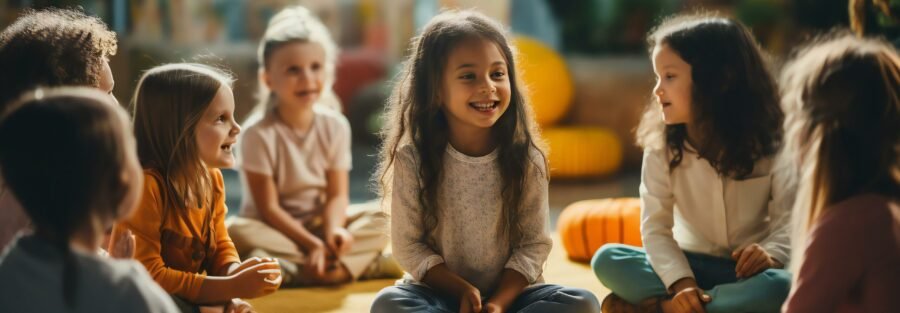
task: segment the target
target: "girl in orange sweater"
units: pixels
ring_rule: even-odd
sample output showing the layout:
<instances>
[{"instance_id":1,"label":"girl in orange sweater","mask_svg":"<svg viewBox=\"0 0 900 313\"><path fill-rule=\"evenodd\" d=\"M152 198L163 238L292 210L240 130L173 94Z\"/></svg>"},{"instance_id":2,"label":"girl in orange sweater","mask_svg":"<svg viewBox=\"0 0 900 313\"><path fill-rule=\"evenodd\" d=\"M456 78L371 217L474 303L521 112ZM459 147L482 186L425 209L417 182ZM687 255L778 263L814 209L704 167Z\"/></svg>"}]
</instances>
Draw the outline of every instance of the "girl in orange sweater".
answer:
<instances>
[{"instance_id":1,"label":"girl in orange sweater","mask_svg":"<svg viewBox=\"0 0 900 313\"><path fill-rule=\"evenodd\" d=\"M176 301L186 311L197 311L197 305L224 305L226 311L242 311L250 306L236 298L255 298L274 292L281 283L280 267L273 259L254 258L241 262L224 225L226 213L223 179L219 168L234 166L231 150L241 129L233 118L234 100L230 86L232 79L217 69L198 64L170 64L154 68L146 72L139 82L132 102L139 159L144 169L145 185L143 197L134 216L117 225L115 232L130 230L135 234L135 258L147 268L151 275Z\"/></svg>"}]
</instances>

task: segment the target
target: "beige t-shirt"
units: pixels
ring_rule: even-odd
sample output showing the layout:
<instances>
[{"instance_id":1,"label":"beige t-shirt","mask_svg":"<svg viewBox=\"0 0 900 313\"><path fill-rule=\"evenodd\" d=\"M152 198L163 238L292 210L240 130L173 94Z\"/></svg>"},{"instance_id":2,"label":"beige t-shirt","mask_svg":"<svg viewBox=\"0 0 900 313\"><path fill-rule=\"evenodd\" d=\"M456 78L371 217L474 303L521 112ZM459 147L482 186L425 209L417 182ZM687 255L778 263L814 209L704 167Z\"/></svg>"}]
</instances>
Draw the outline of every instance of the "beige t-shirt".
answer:
<instances>
[{"instance_id":1,"label":"beige t-shirt","mask_svg":"<svg viewBox=\"0 0 900 313\"><path fill-rule=\"evenodd\" d=\"M284 123L274 110L268 111L260 121L247 127L238 143L239 147L239 166L241 170L271 176L275 183L281 207L298 220L305 221L322 212L327 181L326 172L330 170L350 170L352 161L351 154L351 133L349 123L341 113L332 109L314 105L314 116L312 126L305 134ZM256 206L244 180L244 198L241 211L241 217L259 218Z\"/></svg>"}]
</instances>

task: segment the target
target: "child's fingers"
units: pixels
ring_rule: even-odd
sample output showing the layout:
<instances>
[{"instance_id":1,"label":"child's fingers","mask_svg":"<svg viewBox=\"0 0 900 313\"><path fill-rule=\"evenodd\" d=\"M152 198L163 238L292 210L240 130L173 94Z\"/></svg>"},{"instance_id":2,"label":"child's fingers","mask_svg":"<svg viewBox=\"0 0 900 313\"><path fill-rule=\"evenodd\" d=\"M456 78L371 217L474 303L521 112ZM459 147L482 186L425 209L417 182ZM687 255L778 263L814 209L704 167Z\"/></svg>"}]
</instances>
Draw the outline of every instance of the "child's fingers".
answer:
<instances>
[{"instance_id":1,"label":"child's fingers","mask_svg":"<svg viewBox=\"0 0 900 313\"><path fill-rule=\"evenodd\" d=\"M272 285L278 286L281 284L282 280L282 276L279 274L276 278L272 279L268 278L270 277L268 275L265 279L264 277L264 281Z\"/></svg>"},{"instance_id":2,"label":"child's fingers","mask_svg":"<svg viewBox=\"0 0 900 313\"><path fill-rule=\"evenodd\" d=\"M132 235L130 230L127 230L128 236L128 240L125 241L125 254L123 257L131 259L134 258L135 243L136 239L134 235L133 234Z\"/></svg>"},{"instance_id":3,"label":"child's fingers","mask_svg":"<svg viewBox=\"0 0 900 313\"><path fill-rule=\"evenodd\" d=\"M743 251L744 248L742 247L743 248L739 248L732 252L731 256L733 260L738 261L742 251Z\"/></svg>"},{"instance_id":4,"label":"child's fingers","mask_svg":"<svg viewBox=\"0 0 900 313\"><path fill-rule=\"evenodd\" d=\"M280 267L278 263L276 262L264 262L266 263L261 263L253 265L246 269L245 271L254 271L258 273L267 274L268 274L266 270L279 270L280 272Z\"/></svg>"},{"instance_id":5,"label":"child's fingers","mask_svg":"<svg viewBox=\"0 0 900 313\"><path fill-rule=\"evenodd\" d=\"M750 258L752 253L749 250L753 248L749 247L744 248L741 252L737 263L736 270L737 273L744 273L746 268L748 259Z\"/></svg>"},{"instance_id":6,"label":"child's fingers","mask_svg":"<svg viewBox=\"0 0 900 313\"><path fill-rule=\"evenodd\" d=\"M318 253L313 257L314 261L313 265L316 272L318 276L324 275L326 262L324 253Z\"/></svg>"},{"instance_id":7,"label":"child's fingers","mask_svg":"<svg viewBox=\"0 0 900 313\"><path fill-rule=\"evenodd\" d=\"M463 313L475 312L477 311L471 311L473 310L473 306L469 302L469 298L465 297L461 300L460 307L459 313Z\"/></svg>"},{"instance_id":8,"label":"child's fingers","mask_svg":"<svg viewBox=\"0 0 900 313\"><path fill-rule=\"evenodd\" d=\"M481 312L482 310L482 305L481 300L478 295L472 294L470 296L473 312Z\"/></svg>"},{"instance_id":9,"label":"child's fingers","mask_svg":"<svg viewBox=\"0 0 900 313\"><path fill-rule=\"evenodd\" d=\"M694 290L694 294L692 296L688 297L688 299L692 312L698 312L702 313L705 312L702 302L701 303L702 292L698 290Z\"/></svg>"},{"instance_id":10,"label":"child's fingers","mask_svg":"<svg viewBox=\"0 0 900 313\"><path fill-rule=\"evenodd\" d=\"M755 261L748 271L747 275L745 276L751 276L756 274L764 270L768 267L768 262L767 257L765 254L761 254L760 256L755 259Z\"/></svg>"},{"instance_id":11,"label":"child's fingers","mask_svg":"<svg viewBox=\"0 0 900 313\"><path fill-rule=\"evenodd\" d=\"M766 256L764 252L760 249L755 249L752 253L748 261L743 274L744 277L748 277L751 276L757 272L758 267L763 266L766 260Z\"/></svg>"}]
</instances>

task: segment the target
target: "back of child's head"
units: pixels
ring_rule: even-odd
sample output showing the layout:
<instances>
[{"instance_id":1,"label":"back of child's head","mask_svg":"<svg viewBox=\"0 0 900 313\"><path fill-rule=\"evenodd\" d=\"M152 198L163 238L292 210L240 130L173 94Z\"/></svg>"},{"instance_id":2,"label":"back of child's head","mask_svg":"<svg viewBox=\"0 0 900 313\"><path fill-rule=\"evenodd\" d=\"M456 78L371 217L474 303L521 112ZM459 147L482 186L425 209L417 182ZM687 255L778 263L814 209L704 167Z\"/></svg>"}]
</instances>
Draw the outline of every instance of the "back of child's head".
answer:
<instances>
[{"instance_id":1,"label":"back of child's head","mask_svg":"<svg viewBox=\"0 0 900 313\"><path fill-rule=\"evenodd\" d=\"M279 48L291 43L313 43L319 45L324 51L325 58L324 62L325 80L321 95L318 103L336 109L340 109L340 103L332 88L335 80L336 66L339 50L337 45L332 38L327 28L311 11L301 6L293 6L281 10L269 20L267 28L260 42L257 55L260 73L269 70L272 56ZM259 84L257 112L273 107L276 103L273 92L268 88L264 82L260 81Z\"/></svg>"},{"instance_id":2,"label":"back of child's head","mask_svg":"<svg viewBox=\"0 0 900 313\"><path fill-rule=\"evenodd\" d=\"M0 121L0 166L3 179L20 202L35 228L35 233L60 249L66 261L64 273L64 289L67 301L71 306L74 280L72 265L72 252L69 247L70 239L75 233L90 228L98 235L116 220L130 213L136 203L136 184L140 184L139 168L134 151L134 141L125 112L104 93L90 88L65 88L61 89L38 90L20 102L14 103L12 111Z\"/></svg>"},{"instance_id":3,"label":"back of child's head","mask_svg":"<svg viewBox=\"0 0 900 313\"><path fill-rule=\"evenodd\" d=\"M408 58L403 67L387 105L382 132L381 162L376 176L379 181L381 193L388 196L392 179L391 168L400 147L410 144L415 146L422 171L423 189L422 206L431 211L436 205L436 195L442 167L443 158L450 134L448 120L442 108L441 97L446 68L450 55L456 47L469 40L485 40L495 45L502 55L506 64L506 73L510 86L510 105L492 127L491 135L498 146L498 165L504 181L503 193L505 212L510 214L519 207L519 200L527 172L532 163L546 163L546 159L532 160L531 148L544 153L543 143L532 117L532 112L519 78L514 51L504 27L499 23L478 12L463 9L463 11L445 11L433 18L422 30L420 35L413 39Z\"/></svg>"},{"instance_id":4,"label":"back of child's head","mask_svg":"<svg viewBox=\"0 0 900 313\"><path fill-rule=\"evenodd\" d=\"M692 128L698 130L702 139L696 151L722 175L740 178L752 173L756 161L774 154L780 145L783 114L778 104L777 86L767 67L764 55L748 28L736 21L709 14L676 15L665 20L648 35L648 41L651 52L665 45L691 66L691 118ZM667 148L671 153L670 168L674 169L681 161L687 137L687 128L685 124L665 125L661 117L662 106L654 99L646 110L637 131L638 143L645 148L660 149Z\"/></svg>"},{"instance_id":5,"label":"back of child's head","mask_svg":"<svg viewBox=\"0 0 900 313\"><path fill-rule=\"evenodd\" d=\"M192 63L177 63L154 67L143 74L138 83L132 102L134 118L134 129L137 145L138 156L143 167L158 172L162 177L164 186L172 205L183 208L189 198L202 204L209 204L210 199L211 181L207 174L207 168L200 158L196 137L196 126L222 86L230 88L233 80L227 73L210 66Z\"/></svg>"},{"instance_id":6,"label":"back of child's head","mask_svg":"<svg viewBox=\"0 0 900 313\"><path fill-rule=\"evenodd\" d=\"M68 85L77 85L98 87L101 79L101 69L106 58L116 53L117 45L116 35L99 19L75 10L50 9L41 11L28 11L0 34L0 83L0 111L24 92L40 86L49 87Z\"/></svg>"},{"instance_id":7,"label":"back of child's head","mask_svg":"<svg viewBox=\"0 0 900 313\"><path fill-rule=\"evenodd\" d=\"M890 45L881 40L858 38L846 32L839 32L822 37L798 52L798 56L785 67L782 76L782 100L787 116L785 124L788 156L799 165L802 197L808 197L810 210L808 223L825 207L864 192L873 192L896 198L900 197L900 57Z\"/></svg>"}]
</instances>

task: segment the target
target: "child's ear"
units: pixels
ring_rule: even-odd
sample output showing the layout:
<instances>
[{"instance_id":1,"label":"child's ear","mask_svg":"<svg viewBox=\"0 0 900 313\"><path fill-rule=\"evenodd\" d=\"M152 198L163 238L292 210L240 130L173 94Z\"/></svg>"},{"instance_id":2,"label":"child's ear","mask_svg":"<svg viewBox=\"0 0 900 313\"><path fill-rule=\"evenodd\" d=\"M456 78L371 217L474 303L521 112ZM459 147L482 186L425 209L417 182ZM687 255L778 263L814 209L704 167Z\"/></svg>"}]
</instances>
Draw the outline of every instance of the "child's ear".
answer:
<instances>
[{"instance_id":1,"label":"child's ear","mask_svg":"<svg viewBox=\"0 0 900 313\"><path fill-rule=\"evenodd\" d=\"M258 71L259 80L264 83L267 88L271 90L271 79L269 75L265 69L261 67Z\"/></svg>"}]
</instances>

